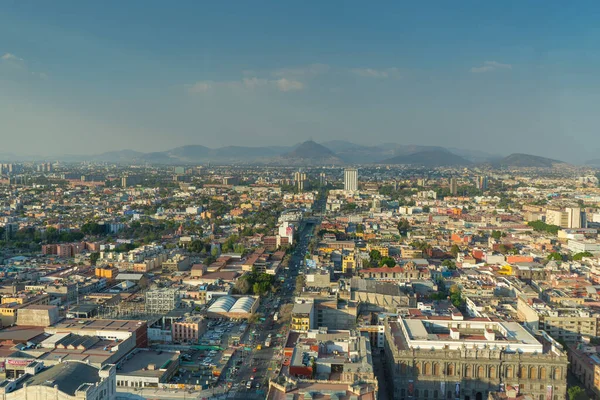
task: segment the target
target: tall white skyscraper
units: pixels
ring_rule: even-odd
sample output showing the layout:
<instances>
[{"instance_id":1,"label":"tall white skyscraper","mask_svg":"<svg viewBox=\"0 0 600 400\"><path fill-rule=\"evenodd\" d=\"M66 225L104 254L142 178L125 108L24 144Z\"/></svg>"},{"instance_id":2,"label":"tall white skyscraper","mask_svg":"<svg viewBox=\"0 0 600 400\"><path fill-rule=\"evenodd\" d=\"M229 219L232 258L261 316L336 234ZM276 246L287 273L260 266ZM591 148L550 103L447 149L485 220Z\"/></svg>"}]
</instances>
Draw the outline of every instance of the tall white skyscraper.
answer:
<instances>
[{"instance_id":1,"label":"tall white skyscraper","mask_svg":"<svg viewBox=\"0 0 600 400\"><path fill-rule=\"evenodd\" d=\"M354 168L348 168L344 170L344 190L347 191L358 191L358 170Z\"/></svg>"}]
</instances>

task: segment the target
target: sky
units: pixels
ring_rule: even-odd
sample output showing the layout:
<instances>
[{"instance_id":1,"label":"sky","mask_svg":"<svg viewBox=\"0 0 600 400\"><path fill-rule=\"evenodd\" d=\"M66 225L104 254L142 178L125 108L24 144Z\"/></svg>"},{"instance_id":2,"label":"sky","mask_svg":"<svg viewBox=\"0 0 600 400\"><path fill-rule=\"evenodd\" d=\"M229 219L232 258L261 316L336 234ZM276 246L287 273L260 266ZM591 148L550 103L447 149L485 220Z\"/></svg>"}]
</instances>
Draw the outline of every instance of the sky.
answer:
<instances>
[{"instance_id":1,"label":"sky","mask_svg":"<svg viewBox=\"0 0 600 400\"><path fill-rule=\"evenodd\" d=\"M160 151L192 143L213 147L232 145L290 145L310 139L317 141L346 140L365 145L389 142L466 148L495 154L530 153L575 162L597 157L600 146L600 1L526 1L351 1L155 1L7 0L0 2L0 153L53 155L66 154L94 154L114 150Z\"/></svg>"}]
</instances>

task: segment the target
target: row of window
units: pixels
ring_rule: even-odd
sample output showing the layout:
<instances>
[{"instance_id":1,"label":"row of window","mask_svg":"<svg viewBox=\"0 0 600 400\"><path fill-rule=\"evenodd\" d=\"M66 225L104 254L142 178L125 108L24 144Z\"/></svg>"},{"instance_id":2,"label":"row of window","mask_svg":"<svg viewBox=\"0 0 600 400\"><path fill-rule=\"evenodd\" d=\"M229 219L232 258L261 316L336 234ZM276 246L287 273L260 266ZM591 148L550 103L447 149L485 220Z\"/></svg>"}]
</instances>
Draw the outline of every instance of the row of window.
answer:
<instances>
[{"instance_id":1,"label":"row of window","mask_svg":"<svg viewBox=\"0 0 600 400\"><path fill-rule=\"evenodd\" d=\"M510 378L514 378L545 379L549 378L558 380L562 379L563 373L561 368L531 367L522 366L518 370L510 364L504 368L503 377ZM468 365L463 368L462 375L468 378L498 378L498 370L496 366L491 366L487 368L481 365L476 367ZM416 364L415 369L417 375L434 376L442 375L443 368L440 363L421 362ZM450 376L461 375L461 371L458 371L454 364L448 364L444 370L445 375ZM405 374L408 372L408 365L404 363L400 363L397 367L399 374Z\"/></svg>"}]
</instances>

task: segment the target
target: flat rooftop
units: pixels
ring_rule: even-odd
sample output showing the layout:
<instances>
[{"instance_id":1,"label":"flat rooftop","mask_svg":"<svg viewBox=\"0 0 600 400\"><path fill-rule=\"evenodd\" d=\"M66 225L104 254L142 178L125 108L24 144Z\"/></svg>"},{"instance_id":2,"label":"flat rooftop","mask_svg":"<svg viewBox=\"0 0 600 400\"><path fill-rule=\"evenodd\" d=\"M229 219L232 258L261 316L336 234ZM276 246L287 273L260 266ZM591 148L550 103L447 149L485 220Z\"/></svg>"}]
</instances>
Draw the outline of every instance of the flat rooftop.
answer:
<instances>
[{"instance_id":1,"label":"flat rooftop","mask_svg":"<svg viewBox=\"0 0 600 400\"><path fill-rule=\"evenodd\" d=\"M119 320L97 319L92 320L90 319L66 319L59 322L48 329L60 331L61 330L88 330L99 331L97 330L113 331L134 332L145 323L144 321L130 320Z\"/></svg>"},{"instance_id":2,"label":"flat rooftop","mask_svg":"<svg viewBox=\"0 0 600 400\"><path fill-rule=\"evenodd\" d=\"M129 359L124 358L124 359L117 371L117 375L124 375L146 377L155 377L160 378L165 372L171 362L177 362L179 355L178 353L172 352L145 350L140 350L133 354L133 356ZM155 365L155 369L154 370L147 368L151 365Z\"/></svg>"},{"instance_id":3,"label":"flat rooftop","mask_svg":"<svg viewBox=\"0 0 600 400\"><path fill-rule=\"evenodd\" d=\"M403 337L403 341L408 348L429 348L442 349L446 347L453 349L459 349L464 345L468 347L495 347L507 350L520 351L526 353L543 352L543 346L533 335L517 322L508 322L492 320L485 318L476 318L453 321L446 318L433 318L423 319L401 318L397 325Z\"/></svg>"}]
</instances>

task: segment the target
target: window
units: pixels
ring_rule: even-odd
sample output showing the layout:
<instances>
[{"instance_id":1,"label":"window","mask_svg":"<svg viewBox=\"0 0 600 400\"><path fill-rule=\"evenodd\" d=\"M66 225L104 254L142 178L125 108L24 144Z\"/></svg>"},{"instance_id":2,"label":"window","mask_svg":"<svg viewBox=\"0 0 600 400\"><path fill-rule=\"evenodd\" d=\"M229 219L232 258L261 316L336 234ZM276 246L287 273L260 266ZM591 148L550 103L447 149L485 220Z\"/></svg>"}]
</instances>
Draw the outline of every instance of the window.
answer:
<instances>
[{"instance_id":1,"label":"window","mask_svg":"<svg viewBox=\"0 0 600 400\"><path fill-rule=\"evenodd\" d=\"M433 375L437 375L436 376L440 375L440 367L439 363L435 363L433 369Z\"/></svg>"},{"instance_id":2,"label":"window","mask_svg":"<svg viewBox=\"0 0 600 400\"><path fill-rule=\"evenodd\" d=\"M438 390L434 390L433 394L433 398L436 399L438 398Z\"/></svg>"},{"instance_id":3,"label":"window","mask_svg":"<svg viewBox=\"0 0 600 400\"><path fill-rule=\"evenodd\" d=\"M545 379L547 378L547 374L546 369L545 367L541 367L540 372L540 379Z\"/></svg>"},{"instance_id":4,"label":"window","mask_svg":"<svg viewBox=\"0 0 600 400\"><path fill-rule=\"evenodd\" d=\"M455 374L454 366L455 365L452 364L448 365L447 370L447 375L452 376Z\"/></svg>"},{"instance_id":5,"label":"window","mask_svg":"<svg viewBox=\"0 0 600 400\"><path fill-rule=\"evenodd\" d=\"M424 392L424 398L428 398L429 397L429 393L427 389L425 389Z\"/></svg>"},{"instance_id":6,"label":"window","mask_svg":"<svg viewBox=\"0 0 600 400\"><path fill-rule=\"evenodd\" d=\"M479 366L477 372L477 376L478 378L482 378L485 377L485 373L484 368L483 366Z\"/></svg>"}]
</instances>

